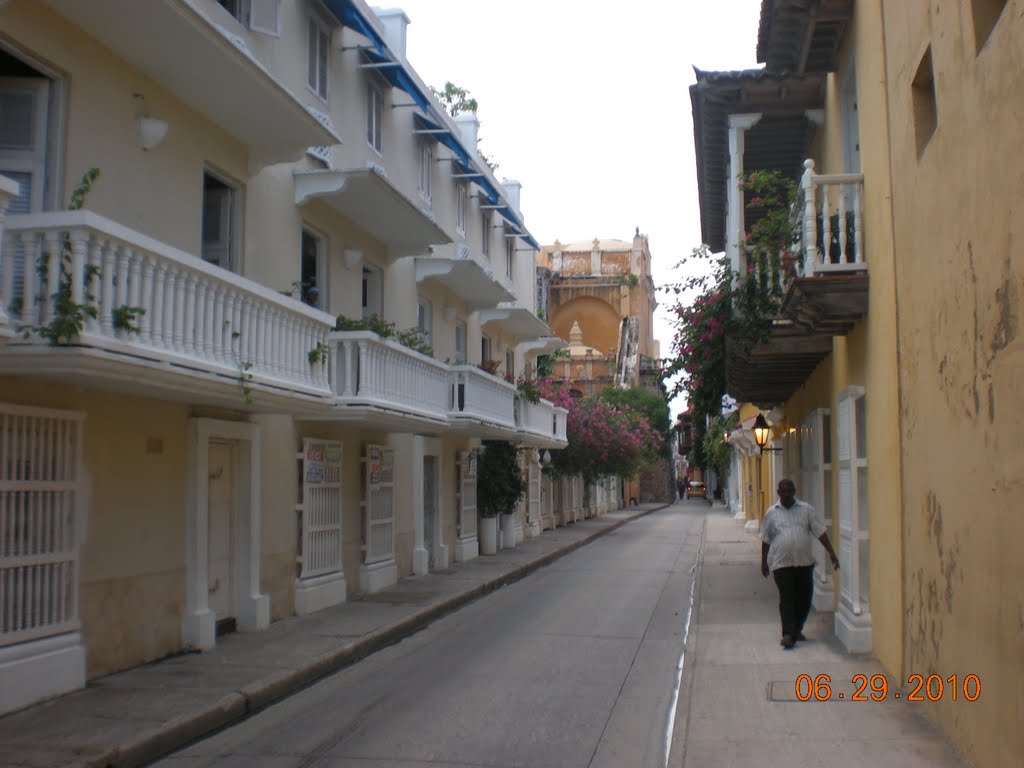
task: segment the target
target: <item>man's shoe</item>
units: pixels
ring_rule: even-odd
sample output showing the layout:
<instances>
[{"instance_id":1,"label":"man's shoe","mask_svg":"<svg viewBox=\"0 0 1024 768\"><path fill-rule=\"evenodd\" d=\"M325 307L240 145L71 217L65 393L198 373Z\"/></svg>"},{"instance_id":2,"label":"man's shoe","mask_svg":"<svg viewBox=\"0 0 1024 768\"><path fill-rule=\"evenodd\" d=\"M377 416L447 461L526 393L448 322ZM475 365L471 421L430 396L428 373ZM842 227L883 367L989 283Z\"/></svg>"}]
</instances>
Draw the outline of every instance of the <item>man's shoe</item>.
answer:
<instances>
[{"instance_id":1,"label":"man's shoe","mask_svg":"<svg viewBox=\"0 0 1024 768\"><path fill-rule=\"evenodd\" d=\"M781 644L783 648L788 650L794 648L796 640L790 635L784 634L781 640Z\"/></svg>"}]
</instances>

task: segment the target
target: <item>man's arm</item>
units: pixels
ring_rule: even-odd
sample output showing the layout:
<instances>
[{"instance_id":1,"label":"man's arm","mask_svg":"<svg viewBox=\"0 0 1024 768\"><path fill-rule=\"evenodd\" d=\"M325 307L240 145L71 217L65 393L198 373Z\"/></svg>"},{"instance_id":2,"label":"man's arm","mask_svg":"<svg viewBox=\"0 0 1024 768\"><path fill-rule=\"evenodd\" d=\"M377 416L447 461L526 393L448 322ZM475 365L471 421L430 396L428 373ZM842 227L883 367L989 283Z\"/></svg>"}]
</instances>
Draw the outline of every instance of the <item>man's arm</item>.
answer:
<instances>
[{"instance_id":1,"label":"man's arm","mask_svg":"<svg viewBox=\"0 0 1024 768\"><path fill-rule=\"evenodd\" d=\"M830 556L834 570L839 568L839 560L831 545L827 532L824 532L818 539L824 547Z\"/></svg>"},{"instance_id":2,"label":"man's arm","mask_svg":"<svg viewBox=\"0 0 1024 768\"><path fill-rule=\"evenodd\" d=\"M768 562L767 562L769 547L769 543L762 541L761 556L761 570L762 574L766 579L769 574Z\"/></svg>"}]
</instances>

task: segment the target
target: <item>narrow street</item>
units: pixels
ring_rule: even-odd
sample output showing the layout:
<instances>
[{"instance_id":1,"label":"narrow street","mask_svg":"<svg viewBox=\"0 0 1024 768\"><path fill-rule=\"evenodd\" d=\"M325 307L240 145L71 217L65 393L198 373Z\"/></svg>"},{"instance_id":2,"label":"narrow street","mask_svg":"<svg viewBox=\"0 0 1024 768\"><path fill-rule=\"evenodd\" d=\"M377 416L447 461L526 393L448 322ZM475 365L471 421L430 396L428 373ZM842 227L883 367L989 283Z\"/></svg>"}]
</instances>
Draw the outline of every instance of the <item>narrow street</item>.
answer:
<instances>
[{"instance_id":1,"label":"narrow street","mask_svg":"<svg viewBox=\"0 0 1024 768\"><path fill-rule=\"evenodd\" d=\"M525 578L437 622L408 639L334 675L246 721L164 759L159 766L461 766L665 766L667 744L680 739L668 722L677 716L678 665L687 627L693 572L709 507L704 501L683 501L626 525Z\"/></svg>"}]
</instances>

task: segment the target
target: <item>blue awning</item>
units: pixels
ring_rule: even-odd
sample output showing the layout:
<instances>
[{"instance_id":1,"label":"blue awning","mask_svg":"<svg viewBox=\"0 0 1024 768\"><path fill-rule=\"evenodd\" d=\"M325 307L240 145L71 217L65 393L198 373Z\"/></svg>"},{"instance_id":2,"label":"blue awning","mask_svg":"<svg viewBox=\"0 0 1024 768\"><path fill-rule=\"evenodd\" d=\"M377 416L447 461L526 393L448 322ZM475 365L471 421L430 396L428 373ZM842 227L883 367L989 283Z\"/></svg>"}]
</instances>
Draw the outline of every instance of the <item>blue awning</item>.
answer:
<instances>
[{"instance_id":1,"label":"blue awning","mask_svg":"<svg viewBox=\"0 0 1024 768\"><path fill-rule=\"evenodd\" d=\"M394 56L383 37L373 24L363 16L353 0L323 0L326 6L343 25L352 29L371 41L361 52L367 61L387 82L408 94L423 114L416 114L414 118L418 129L426 131L454 153L453 165L456 173L463 175L479 186L491 205L503 204L497 210L508 221L514 225L527 243L538 251L539 246L522 225L514 211L502 201L501 193L489 176L477 167L478 161L473 159L453 132L447 128L443 119L436 117L436 111L429 97L407 71L405 65Z\"/></svg>"},{"instance_id":2,"label":"blue awning","mask_svg":"<svg viewBox=\"0 0 1024 768\"><path fill-rule=\"evenodd\" d=\"M371 44L362 52L371 64L384 65L376 68L380 75L392 85L404 91L411 97L418 107L426 112L430 110L430 100L413 78L409 76L403 64L393 55L384 39L374 26L359 12L352 0L324 0L327 7L343 25L349 27L368 39Z\"/></svg>"},{"instance_id":3,"label":"blue awning","mask_svg":"<svg viewBox=\"0 0 1024 768\"><path fill-rule=\"evenodd\" d=\"M433 116L433 111L428 111L429 117L419 113L414 114L414 122L418 130L425 132L453 152L456 157L456 162L467 168L471 166L471 162L466 151L451 130L439 120Z\"/></svg>"}]
</instances>

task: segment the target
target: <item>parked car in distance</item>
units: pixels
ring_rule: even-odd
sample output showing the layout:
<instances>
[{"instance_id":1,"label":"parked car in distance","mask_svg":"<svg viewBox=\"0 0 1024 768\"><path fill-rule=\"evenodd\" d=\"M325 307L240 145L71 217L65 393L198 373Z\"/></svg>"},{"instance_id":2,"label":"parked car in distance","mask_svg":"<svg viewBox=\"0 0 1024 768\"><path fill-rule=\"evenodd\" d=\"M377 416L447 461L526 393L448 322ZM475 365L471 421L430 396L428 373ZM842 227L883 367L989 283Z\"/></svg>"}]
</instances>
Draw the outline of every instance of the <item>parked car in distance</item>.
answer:
<instances>
[{"instance_id":1,"label":"parked car in distance","mask_svg":"<svg viewBox=\"0 0 1024 768\"><path fill-rule=\"evenodd\" d=\"M706 488L705 483L698 481L690 481L686 490L686 498L704 498L706 495Z\"/></svg>"}]
</instances>

